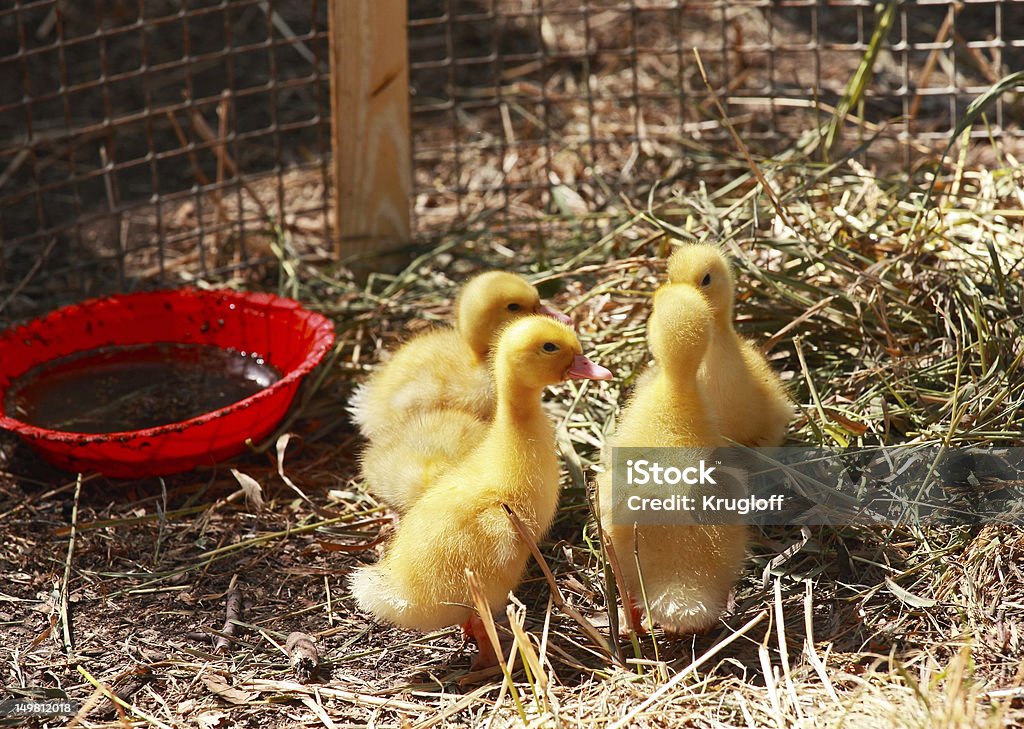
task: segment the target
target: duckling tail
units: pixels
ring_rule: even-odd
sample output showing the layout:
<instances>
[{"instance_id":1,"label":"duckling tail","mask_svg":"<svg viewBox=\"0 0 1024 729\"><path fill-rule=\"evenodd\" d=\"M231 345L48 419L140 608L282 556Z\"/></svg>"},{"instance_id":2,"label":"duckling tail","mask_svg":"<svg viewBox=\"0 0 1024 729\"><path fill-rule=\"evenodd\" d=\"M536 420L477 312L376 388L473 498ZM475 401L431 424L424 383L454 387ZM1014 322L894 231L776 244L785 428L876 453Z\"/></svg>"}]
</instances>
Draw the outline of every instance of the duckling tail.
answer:
<instances>
[{"instance_id":1,"label":"duckling tail","mask_svg":"<svg viewBox=\"0 0 1024 729\"><path fill-rule=\"evenodd\" d=\"M685 586L676 586L671 589L667 589L653 596L650 602L650 610L654 623L660 625L667 631L683 635L700 634L714 626L724 607L725 598L699 587Z\"/></svg>"},{"instance_id":2,"label":"duckling tail","mask_svg":"<svg viewBox=\"0 0 1024 729\"><path fill-rule=\"evenodd\" d=\"M401 616L409 607L408 602L399 596L397 591L388 578L389 574L386 568L379 564L356 569L349 577L349 585L352 593L361 609L372 614L378 618L394 623L400 623Z\"/></svg>"},{"instance_id":3,"label":"duckling tail","mask_svg":"<svg viewBox=\"0 0 1024 729\"><path fill-rule=\"evenodd\" d=\"M368 387L364 382L354 390L349 399L346 408L352 422L362 430L366 423L366 415L368 391Z\"/></svg>"}]
</instances>

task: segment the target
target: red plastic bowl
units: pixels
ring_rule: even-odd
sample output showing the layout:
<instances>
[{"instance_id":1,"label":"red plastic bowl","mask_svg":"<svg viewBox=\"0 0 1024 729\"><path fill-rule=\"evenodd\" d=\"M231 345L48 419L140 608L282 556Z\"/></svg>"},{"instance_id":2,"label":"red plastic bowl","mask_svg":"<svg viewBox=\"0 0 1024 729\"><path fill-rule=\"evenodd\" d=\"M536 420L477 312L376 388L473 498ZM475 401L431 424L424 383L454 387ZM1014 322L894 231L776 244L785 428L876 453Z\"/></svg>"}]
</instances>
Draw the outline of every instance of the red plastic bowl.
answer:
<instances>
[{"instance_id":1,"label":"red plastic bowl","mask_svg":"<svg viewBox=\"0 0 1024 729\"><path fill-rule=\"evenodd\" d=\"M327 318L303 309L297 302L267 294L185 289L108 297L69 306L0 335L0 427L15 432L50 463L74 472L95 472L121 478L163 475L217 463L244 450L247 439L258 441L270 434L288 410L302 378L319 363L334 341L333 325ZM12 381L38 365L79 352L110 346L161 343L209 345L259 353L282 373L281 379L267 388L223 408L190 419L153 428L115 433L87 434L50 430L25 423L4 414L2 405Z\"/></svg>"}]
</instances>

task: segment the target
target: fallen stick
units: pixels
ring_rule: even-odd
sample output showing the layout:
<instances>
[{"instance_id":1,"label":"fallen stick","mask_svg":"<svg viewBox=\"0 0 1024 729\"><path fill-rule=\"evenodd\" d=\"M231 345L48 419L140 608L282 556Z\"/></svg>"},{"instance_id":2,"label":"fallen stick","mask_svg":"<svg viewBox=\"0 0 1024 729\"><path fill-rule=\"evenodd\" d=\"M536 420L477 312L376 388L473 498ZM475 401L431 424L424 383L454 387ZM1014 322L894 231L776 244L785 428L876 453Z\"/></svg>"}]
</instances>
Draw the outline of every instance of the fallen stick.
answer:
<instances>
[{"instance_id":1,"label":"fallen stick","mask_svg":"<svg viewBox=\"0 0 1024 729\"><path fill-rule=\"evenodd\" d=\"M239 688L265 693L293 694L313 696L317 694L331 698L335 698L354 704L385 708L391 710L409 713L414 712L432 716L436 713L432 706L404 701L393 697L354 692L330 686L309 687L296 682L261 679L253 679L239 684Z\"/></svg>"},{"instance_id":2,"label":"fallen stick","mask_svg":"<svg viewBox=\"0 0 1024 729\"><path fill-rule=\"evenodd\" d=\"M317 674L320 662L314 639L303 632L292 632L287 638L285 648L293 671L297 679L302 683L308 683Z\"/></svg>"},{"instance_id":3,"label":"fallen stick","mask_svg":"<svg viewBox=\"0 0 1024 729\"><path fill-rule=\"evenodd\" d=\"M131 704L134 696L148 683L154 679L151 668L145 666L141 666L123 673L114 679L107 687L115 697L125 704ZM102 695L98 703L88 714L89 718L102 719L108 719L118 713L119 707L107 695Z\"/></svg>"},{"instance_id":4,"label":"fallen stick","mask_svg":"<svg viewBox=\"0 0 1024 729\"><path fill-rule=\"evenodd\" d=\"M232 579L227 591L226 619L214 647L215 652L223 654L230 652L230 644L240 628L238 622L243 618L243 605L242 594L237 583L237 574Z\"/></svg>"}]
</instances>

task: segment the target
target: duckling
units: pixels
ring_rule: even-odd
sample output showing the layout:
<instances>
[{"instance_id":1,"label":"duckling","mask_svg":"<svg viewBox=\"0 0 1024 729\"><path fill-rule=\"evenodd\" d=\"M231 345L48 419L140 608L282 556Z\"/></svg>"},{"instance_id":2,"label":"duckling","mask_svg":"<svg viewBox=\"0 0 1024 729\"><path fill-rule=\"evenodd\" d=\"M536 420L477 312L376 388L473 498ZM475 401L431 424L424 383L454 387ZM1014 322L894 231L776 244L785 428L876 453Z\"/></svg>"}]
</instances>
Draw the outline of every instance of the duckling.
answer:
<instances>
[{"instance_id":1,"label":"duckling","mask_svg":"<svg viewBox=\"0 0 1024 729\"><path fill-rule=\"evenodd\" d=\"M442 407L463 410L483 420L490 420L494 409L494 390L487 364L488 355L498 332L510 321L532 313L549 315L566 324L571 324L569 317L541 304L537 289L517 275L497 270L477 275L465 285L456 301L456 326L425 333L407 342L354 393L349 404L350 417L367 439L373 439L410 413Z\"/></svg>"},{"instance_id":2,"label":"duckling","mask_svg":"<svg viewBox=\"0 0 1024 729\"><path fill-rule=\"evenodd\" d=\"M605 456L606 471L598 477L598 495L602 527L609 537L617 557L628 593L623 598L624 608L631 610L634 625L640 625L641 575L649 609L649 623L662 625L668 631L685 634L701 632L713 626L725 605L745 558L747 539L746 528L734 525L645 524L636 526L636 555L634 559L634 525L615 518L612 510L624 515L624 507L615 503L626 495L613 492L609 453ZM653 311L648 324L648 343L657 368L639 381L608 445L619 447L671 447L692 449L695 460L722 443L715 414L698 375L711 338L715 317L704 296L688 285L664 285L655 294Z\"/></svg>"},{"instance_id":3,"label":"duckling","mask_svg":"<svg viewBox=\"0 0 1024 729\"><path fill-rule=\"evenodd\" d=\"M752 447L769 447L781 445L785 438L787 426L793 415L792 405L777 375L773 372L766 359L752 343L739 337L733 327L734 282L732 270L723 254L715 246L700 244L685 246L676 250L668 260L669 282L675 284L688 284L698 289L707 300L714 314L714 324L710 347L701 366L699 377L718 416L722 435L733 442Z\"/></svg>"},{"instance_id":4,"label":"duckling","mask_svg":"<svg viewBox=\"0 0 1024 729\"><path fill-rule=\"evenodd\" d=\"M473 601L465 573L467 567L475 573L490 606L497 611L505 604L508 593L516 587L530 552L503 509L505 504L515 511L535 540L544 536L555 514L559 493L559 468L553 427L541 407L542 389L568 378L608 380L612 373L584 357L573 329L548 317L532 316L511 323L500 336L492 363L497 392L496 415L481 439L463 458L426 487L404 516L379 563L358 569L350 576L350 586L359 606L378 618L405 628L428 631L459 623L480 643L482 657L492 657L485 634L475 629L470 619Z\"/></svg>"}]
</instances>

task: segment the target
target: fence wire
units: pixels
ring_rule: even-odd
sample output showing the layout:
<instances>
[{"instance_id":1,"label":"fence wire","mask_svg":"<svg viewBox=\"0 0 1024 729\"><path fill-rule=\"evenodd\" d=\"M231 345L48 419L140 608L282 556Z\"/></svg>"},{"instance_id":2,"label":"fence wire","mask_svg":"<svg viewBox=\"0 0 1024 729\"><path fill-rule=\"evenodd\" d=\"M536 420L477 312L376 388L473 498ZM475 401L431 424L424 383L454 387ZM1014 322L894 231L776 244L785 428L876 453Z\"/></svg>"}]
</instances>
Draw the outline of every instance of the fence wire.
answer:
<instances>
[{"instance_id":1,"label":"fence wire","mask_svg":"<svg viewBox=\"0 0 1024 729\"><path fill-rule=\"evenodd\" d=\"M711 149L736 149L713 100L721 100L729 122L755 151L772 153L799 142L806 148L822 144L821 134L870 49L878 49L861 101L849 110L863 121L846 125L843 140L848 148L876 135L873 162L906 170L945 142L969 102L1006 74L1024 68L1024 3L931 1L877 3L866 0L728 0L636 2L589 0L412 1L410 23L417 214L420 227L441 229L471 218L502 229L529 228L552 218L604 210L622 195L642 203L652 185L694 177ZM998 99L974 137L1019 141L1024 110L1018 93ZM700 55L709 79L701 77L694 52ZM888 29L872 40L884 19L891 19Z\"/></svg>"},{"instance_id":2,"label":"fence wire","mask_svg":"<svg viewBox=\"0 0 1024 729\"><path fill-rule=\"evenodd\" d=\"M875 136L873 164L906 170L944 144L968 103L1006 74L1024 68L1024 0L984 1L752 0L638 1L586 0L409 0L409 49L416 234L424 237L467 225L514 232L609 212L623 200L641 201L654 187L695 183L717 153L736 154L727 124L756 152L771 154L795 144L820 151L823 130L867 55L875 54L870 76L839 141L844 148ZM211 277L254 279L270 275L282 241L312 258L330 256L330 125L327 0L9 0L0 9L0 317L6 320L90 294ZM998 99L973 133L982 149L990 137L1012 149L1023 139L1020 87ZM701 77L694 52L702 59L708 82Z\"/></svg>"},{"instance_id":3,"label":"fence wire","mask_svg":"<svg viewBox=\"0 0 1024 729\"><path fill-rule=\"evenodd\" d=\"M166 282L169 268L194 278L249 268L269 254L268 229L300 222L323 231L327 225L330 122L325 1L321 0L103 0L15 0L0 9L0 285L0 299L16 312L38 301L54 302L130 287L139 281Z\"/></svg>"}]
</instances>

